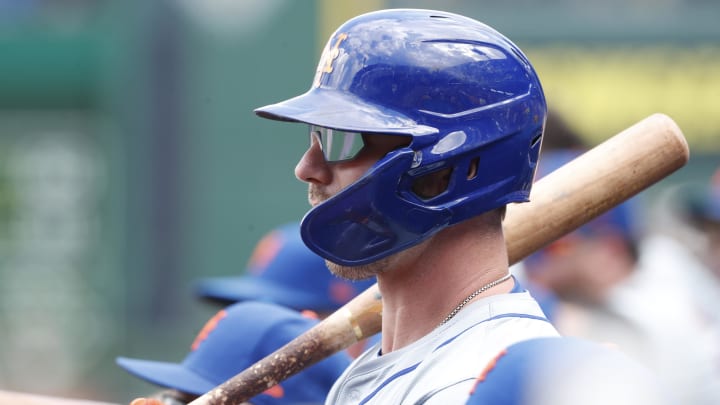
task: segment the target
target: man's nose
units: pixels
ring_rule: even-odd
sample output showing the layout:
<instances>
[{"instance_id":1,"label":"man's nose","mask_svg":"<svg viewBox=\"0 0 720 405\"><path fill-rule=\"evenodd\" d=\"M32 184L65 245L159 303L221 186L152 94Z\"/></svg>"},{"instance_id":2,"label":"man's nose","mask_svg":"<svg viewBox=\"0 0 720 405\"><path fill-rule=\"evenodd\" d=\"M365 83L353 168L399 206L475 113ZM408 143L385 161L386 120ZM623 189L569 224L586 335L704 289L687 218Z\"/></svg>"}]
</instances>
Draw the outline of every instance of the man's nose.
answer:
<instances>
[{"instance_id":1,"label":"man's nose","mask_svg":"<svg viewBox=\"0 0 720 405\"><path fill-rule=\"evenodd\" d=\"M295 175L300 180L308 183L327 184L331 181L332 175L330 168L325 159L321 147L321 143L316 134L311 134L311 143L309 147L295 167Z\"/></svg>"}]
</instances>

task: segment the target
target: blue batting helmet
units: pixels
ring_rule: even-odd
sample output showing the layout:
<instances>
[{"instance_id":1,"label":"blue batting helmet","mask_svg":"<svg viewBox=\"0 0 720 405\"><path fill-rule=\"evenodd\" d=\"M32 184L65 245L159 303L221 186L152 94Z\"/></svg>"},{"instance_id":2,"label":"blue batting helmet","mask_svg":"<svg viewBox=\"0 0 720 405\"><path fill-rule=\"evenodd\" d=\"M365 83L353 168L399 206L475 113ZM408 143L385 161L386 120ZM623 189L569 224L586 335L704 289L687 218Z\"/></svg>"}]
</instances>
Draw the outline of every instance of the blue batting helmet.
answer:
<instances>
[{"instance_id":1,"label":"blue batting helmet","mask_svg":"<svg viewBox=\"0 0 720 405\"><path fill-rule=\"evenodd\" d=\"M336 263L352 266L366 264L414 245L445 227L509 203L527 201L536 166L547 109L541 85L535 71L521 50L504 36L487 25L461 15L431 10L391 9L364 14L347 21L331 37L322 54L311 89L300 96L255 110L259 116L276 120L299 122L335 130L375 134L404 135L413 137L411 143L386 155L353 184L308 212L303 220L301 232L304 242L316 253ZM430 197L419 195L412 190L417 179L442 170L451 171L446 191Z\"/></svg>"}]
</instances>

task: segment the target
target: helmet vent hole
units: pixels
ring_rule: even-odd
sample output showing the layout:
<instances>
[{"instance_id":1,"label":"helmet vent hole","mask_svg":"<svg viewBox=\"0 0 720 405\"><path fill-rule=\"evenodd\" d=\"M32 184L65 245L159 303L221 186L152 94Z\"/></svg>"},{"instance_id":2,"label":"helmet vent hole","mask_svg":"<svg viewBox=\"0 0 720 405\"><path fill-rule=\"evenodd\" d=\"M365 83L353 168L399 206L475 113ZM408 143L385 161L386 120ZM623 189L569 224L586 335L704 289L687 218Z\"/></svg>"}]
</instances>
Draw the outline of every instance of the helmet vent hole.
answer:
<instances>
[{"instance_id":1,"label":"helmet vent hole","mask_svg":"<svg viewBox=\"0 0 720 405\"><path fill-rule=\"evenodd\" d=\"M472 180L476 178L478 173L479 157L474 157L470 162L470 164L468 168L467 179L468 180Z\"/></svg>"},{"instance_id":2,"label":"helmet vent hole","mask_svg":"<svg viewBox=\"0 0 720 405\"><path fill-rule=\"evenodd\" d=\"M448 167L441 170L429 173L417 178L413 181L412 188L413 193L423 200L428 200L438 196L447 190L450 180L452 172L452 167Z\"/></svg>"},{"instance_id":3,"label":"helmet vent hole","mask_svg":"<svg viewBox=\"0 0 720 405\"><path fill-rule=\"evenodd\" d=\"M435 15L430 15L430 18L440 18L444 19L448 18L447 16Z\"/></svg>"}]
</instances>

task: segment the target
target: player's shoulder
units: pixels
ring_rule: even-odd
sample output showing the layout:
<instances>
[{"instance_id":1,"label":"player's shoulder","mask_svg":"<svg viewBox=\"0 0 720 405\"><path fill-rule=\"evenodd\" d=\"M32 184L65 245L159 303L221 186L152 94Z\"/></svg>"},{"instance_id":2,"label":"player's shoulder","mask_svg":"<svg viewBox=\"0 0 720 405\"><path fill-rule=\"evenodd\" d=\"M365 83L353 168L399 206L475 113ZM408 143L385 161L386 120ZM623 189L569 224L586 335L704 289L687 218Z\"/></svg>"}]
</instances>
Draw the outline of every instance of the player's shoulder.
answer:
<instances>
[{"instance_id":1,"label":"player's shoulder","mask_svg":"<svg viewBox=\"0 0 720 405\"><path fill-rule=\"evenodd\" d=\"M559 405L585 403L638 404L640 403L669 404L668 397L662 394L662 389L654 375L645 367L616 348L580 338L562 337L540 337L517 342L498 352L493 360L487 363L477 377L467 405Z\"/></svg>"}]
</instances>

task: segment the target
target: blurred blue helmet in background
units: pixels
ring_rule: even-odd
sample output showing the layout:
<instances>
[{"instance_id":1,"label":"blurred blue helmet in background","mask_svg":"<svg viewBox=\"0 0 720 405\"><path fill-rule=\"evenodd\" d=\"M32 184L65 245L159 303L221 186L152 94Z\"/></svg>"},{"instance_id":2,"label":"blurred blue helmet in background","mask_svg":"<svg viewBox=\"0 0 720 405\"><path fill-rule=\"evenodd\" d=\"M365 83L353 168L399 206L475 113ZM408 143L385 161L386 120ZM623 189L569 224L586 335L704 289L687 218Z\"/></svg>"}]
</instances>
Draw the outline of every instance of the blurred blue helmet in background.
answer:
<instances>
[{"instance_id":1,"label":"blurred blue helmet in background","mask_svg":"<svg viewBox=\"0 0 720 405\"><path fill-rule=\"evenodd\" d=\"M280 225L264 235L257 243L242 274L231 276L202 278L196 285L196 294L209 301L225 305L241 301L260 301L276 303L299 311L308 310L321 313L335 311L375 283L374 278L360 281L347 280L334 275L327 268L324 259L310 250L301 239L299 221Z\"/></svg>"},{"instance_id":2,"label":"blurred blue helmet in background","mask_svg":"<svg viewBox=\"0 0 720 405\"><path fill-rule=\"evenodd\" d=\"M330 129L371 134L403 135L412 137L410 145L394 150L381 159L356 182L308 212L303 220L301 233L304 241L313 251L335 263L349 266L367 264L416 244L445 227L512 202L527 202L537 162L547 110L545 99L537 74L521 50L504 36L487 25L466 17L441 11L404 9L391 9L364 14L347 21L331 36L323 52L310 90L300 96L255 110L258 115L270 119L305 123ZM441 171L449 171L447 188L436 196L419 195L413 188L420 178Z\"/></svg>"}]
</instances>

